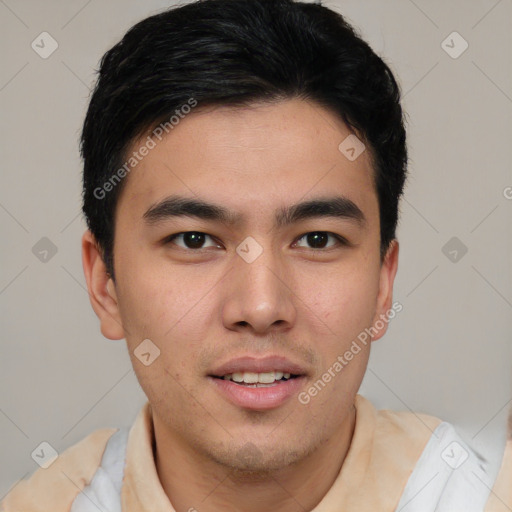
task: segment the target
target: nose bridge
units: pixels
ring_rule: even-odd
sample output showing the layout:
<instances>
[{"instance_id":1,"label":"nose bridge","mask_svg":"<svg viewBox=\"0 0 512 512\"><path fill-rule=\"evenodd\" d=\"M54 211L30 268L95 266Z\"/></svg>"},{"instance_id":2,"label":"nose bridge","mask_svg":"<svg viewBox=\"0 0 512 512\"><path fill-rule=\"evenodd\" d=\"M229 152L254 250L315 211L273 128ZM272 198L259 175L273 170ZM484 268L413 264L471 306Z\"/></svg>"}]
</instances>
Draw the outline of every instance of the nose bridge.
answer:
<instances>
[{"instance_id":1,"label":"nose bridge","mask_svg":"<svg viewBox=\"0 0 512 512\"><path fill-rule=\"evenodd\" d=\"M280 265L279 259L270 247L266 247L254 261L250 262L245 261L240 264L240 273L246 276L247 281L246 285L250 286L255 294L269 294L269 299L271 298L270 294L278 293L280 288L281 282L278 278Z\"/></svg>"},{"instance_id":2,"label":"nose bridge","mask_svg":"<svg viewBox=\"0 0 512 512\"><path fill-rule=\"evenodd\" d=\"M237 261L236 266L237 279L243 286L247 286L253 297L260 297L256 300L274 300L276 295L280 293L280 289L283 285L279 278L281 264L278 256L272 248L270 244L263 245L253 239L244 242L238 247L237 251L240 261Z\"/></svg>"},{"instance_id":3,"label":"nose bridge","mask_svg":"<svg viewBox=\"0 0 512 512\"><path fill-rule=\"evenodd\" d=\"M232 276L233 284L225 309L225 321L231 324L243 322L251 325L255 330L263 330L280 321L292 322L294 318L294 310L289 287L291 285L286 282L285 272L278 254L268 245L260 244L253 239L242 242L237 249L237 255L233 263L234 267Z\"/></svg>"}]
</instances>

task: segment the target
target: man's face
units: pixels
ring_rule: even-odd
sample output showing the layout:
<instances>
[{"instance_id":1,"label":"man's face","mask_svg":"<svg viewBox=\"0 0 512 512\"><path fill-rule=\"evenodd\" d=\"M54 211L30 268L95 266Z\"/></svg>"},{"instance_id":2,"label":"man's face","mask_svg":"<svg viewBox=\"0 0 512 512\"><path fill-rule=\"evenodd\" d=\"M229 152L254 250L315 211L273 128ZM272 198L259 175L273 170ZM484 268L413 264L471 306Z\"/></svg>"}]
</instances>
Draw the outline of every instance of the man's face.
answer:
<instances>
[{"instance_id":1,"label":"man's face","mask_svg":"<svg viewBox=\"0 0 512 512\"><path fill-rule=\"evenodd\" d=\"M110 338L126 337L136 375L153 408L156 429L199 454L228 467L243 469L278 469L305 458L340 430L363 378L369 354L369 344L359 344L361 349L343 369L332 372L333 365L351 346L353 341L390 307L392 284L396 269L397 245L382 267L379 259L380 241L378 201L374 187L368 150L351 162L337 147L351 133L337 116L318 106L299 99L238 109L223 108L192 112L155 146L130 173L117 206L114 250L116 283L107 286L117 305L113 313L123 330L104 312L100 312L103 333ZM232 218L223 220L190 215L173 215L156 205L172 196L210 203L226 210ZM331 200L343 197L358 208L341 208L343 215L304 215L298 219L278 214L296 204L317 200ZM146 367L133 353L146 338L159 348L161 355ZM273 371L292 374L289 379L257 387L232 381L241 374L250 382L258 372L258 380L273 380ZM312 396L307 392L331 367L331 378ZM136 151L146 138L132 145L131 151Z\"/></svg>"}]
</instances>

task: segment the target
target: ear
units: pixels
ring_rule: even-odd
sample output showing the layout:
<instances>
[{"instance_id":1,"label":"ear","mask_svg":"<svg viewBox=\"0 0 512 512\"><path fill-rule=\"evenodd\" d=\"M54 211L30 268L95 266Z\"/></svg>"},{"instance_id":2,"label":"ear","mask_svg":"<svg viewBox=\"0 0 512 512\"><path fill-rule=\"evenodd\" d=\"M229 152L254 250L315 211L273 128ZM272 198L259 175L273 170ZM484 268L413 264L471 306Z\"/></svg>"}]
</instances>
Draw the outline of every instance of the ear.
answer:
<instances>
[{"instance_id":1,"label":"ear","mask_svg":"<svg viewBox=\"0 0 512 512\"><path fill-rule=\"evenodd\" d=\"M107 338L113 340L118 340L125 337L118 305L118 301L114 282L108 274L102 256L95 239L91 232L87 229L82 238L82 258L83 268L87 284L90 301L94 311L100 320L101 330L102 334Z\"/></svg>"},{"instance_id":2,"label":"ear","mask_svg":"<svg viewBox=\"0 0 512 512\"><path fill-rule=\"evenodd\" d=\"M387 313L392 307L393 289L394 281L398 266L399 245L398 240L393 239L390 244L380 270L379 293L377 299L376 310L372 325L376 333L372 337L372 342L381 338L387 330L389 320ZM383 324L382 328L377 328Z\"/></svg>"}]
</instances>

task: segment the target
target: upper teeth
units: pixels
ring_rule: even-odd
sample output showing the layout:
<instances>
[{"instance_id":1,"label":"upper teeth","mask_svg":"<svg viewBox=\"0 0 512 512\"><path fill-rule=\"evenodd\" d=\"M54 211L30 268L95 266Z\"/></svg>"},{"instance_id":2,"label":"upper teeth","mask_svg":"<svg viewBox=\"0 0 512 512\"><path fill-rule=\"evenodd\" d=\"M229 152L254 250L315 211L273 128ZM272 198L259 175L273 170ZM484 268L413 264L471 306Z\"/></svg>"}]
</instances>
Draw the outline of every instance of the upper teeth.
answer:
<instances>
[{"instance_id":1,"label":"upper teeth","mask_svg":"<svg viewBox=\"0 0 512 512\"><path fill-rule=\"evenodd\" d=\"M290 373L284 373L280 371L274 371L270 372L258 373L248 372L228 374L223 377L226 380L232 380L236 382L251 384L258 383L264 383L268 384L280 379L284 378L289 379L291 375Z\"/></svg>"}]
</instances>

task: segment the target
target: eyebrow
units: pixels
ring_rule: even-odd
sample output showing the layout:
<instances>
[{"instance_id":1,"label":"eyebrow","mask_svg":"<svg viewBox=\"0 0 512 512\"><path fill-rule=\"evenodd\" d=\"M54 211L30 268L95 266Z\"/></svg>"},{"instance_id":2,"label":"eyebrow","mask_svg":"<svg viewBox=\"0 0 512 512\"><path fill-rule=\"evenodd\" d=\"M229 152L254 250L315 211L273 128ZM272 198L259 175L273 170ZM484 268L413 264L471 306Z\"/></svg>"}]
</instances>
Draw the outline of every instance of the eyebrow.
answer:
<instances>
[{"instance_id":1,"label":"eyebrow","mask_svg":"<svg viewBox=\"0 0 512 512\"><path fill-rule=\"evenodd\" d=\"M232 226L242 221L244 217L242 214L233 212L220 205L201 200L176 195L168 197L152 206L144 213L143 218L146 224L152 226L176 217L193 217L204 220L218 222ZM352 221L362 227L366 226L367 220L361 209L351 200L344 196L334 196L336 197L318 198L277 209L275 217L275 226L279 228L309 219L318 218L327 218L332 217Z\"/></svg>"}]
</instances>

